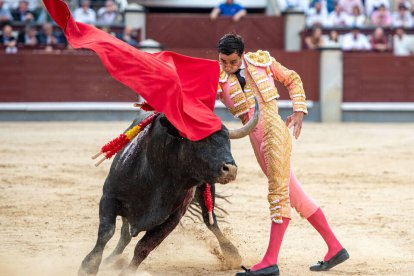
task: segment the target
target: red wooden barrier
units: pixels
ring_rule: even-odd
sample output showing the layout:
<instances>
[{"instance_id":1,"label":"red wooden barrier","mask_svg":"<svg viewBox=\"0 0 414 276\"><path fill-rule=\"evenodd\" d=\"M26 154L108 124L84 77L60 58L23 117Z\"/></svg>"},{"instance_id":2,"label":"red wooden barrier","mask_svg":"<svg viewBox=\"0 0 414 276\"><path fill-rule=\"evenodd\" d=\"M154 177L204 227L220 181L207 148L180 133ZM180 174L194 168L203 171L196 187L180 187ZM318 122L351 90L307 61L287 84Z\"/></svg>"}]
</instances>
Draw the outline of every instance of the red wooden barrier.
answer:
<instances>
[{"instance_id":1,"label":"red wooden barrier","mask_svg":"<svg viewBox=\"0 0 414 276\"><path fill-rule=\"evenodd\" d=\"M239 22L235 22L230 18L219 18L214 21L210 20L208 15L180 14L147 14L146 21L146 36L159 42L169 49L178 48L213 48L217 46L218 39L228 32L236 32L244 37L246 44L253 48L263 48L284 49L284 21L283 17L256 15L249 15L245 17Z\"/></svg>"},{"instance_id":2,"label":"red wooden barrier","mask_svg":"<svg viewBox=\"0 0 414 276\"><path fill-rule=\"evenodd\" d=\"M343 76L344 85L343 98L343 102L414 102L414 80L413 76L414 68L414 57L400 57L389 54L367 53L344 53Z\"/></svg>"}]
</instances>

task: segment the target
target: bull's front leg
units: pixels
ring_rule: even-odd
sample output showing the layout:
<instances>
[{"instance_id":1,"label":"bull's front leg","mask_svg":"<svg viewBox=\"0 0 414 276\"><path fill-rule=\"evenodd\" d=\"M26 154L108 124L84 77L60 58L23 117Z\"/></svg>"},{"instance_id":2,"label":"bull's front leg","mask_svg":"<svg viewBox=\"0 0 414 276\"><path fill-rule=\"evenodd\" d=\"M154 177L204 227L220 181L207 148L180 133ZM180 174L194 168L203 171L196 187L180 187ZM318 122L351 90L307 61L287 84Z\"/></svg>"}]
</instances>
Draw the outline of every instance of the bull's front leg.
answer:
<instances>
[{"instance_id":1,"label":"bull's front leg","mask_svg":"<svg viewBox=\"0 0 414 276\"><path fill-rule=\"evenodd\" d=\"M204 192L206 185L204 185L197 187L195 199L199 204L201 208L203 220L207 227L216 237L218 241L224 258L227 265L231 268L239 268L241 264L242 259L236 247L224 236L219 227L217 221L216 216L213 209L213 214L214 224L211 225L209 222L208 210L204 202ZM214 207L215 203L215 186L214 183L211 187L211 194Z\"/></svg>"},{"instance_id":2,"label":"bull's front leg","mask_svg":"<svg viewBox=\"0 0 414 276\"><path fill-rule=\"evenodd\" d=\"M130 233L128 220L124 217L122 217L122 225L120 238L116 247L114 250L104 261L105 264L110 264L114 263L119 260L120 255L121 255L126 247L130 242L132 238Z\"/></svg>"},{"instance_id":3,"label":"bull's front leg","mask_svg":"<svg viewBox=\"0 0 414 276\"><path fill-rule=\"evenodd\" d=\"M132 237L129 231L129 223L127 219L128 218L122 217L122 221L121 236L114 250L103 262L104 264L109 265L113 265L117 267L123 267L125 263L124 264L124 260L121 257L122 252L124 252L124 250L131 241Z\"/></svg>"},{"instance_id":4,"label":"bull's front leg","mask_svg":"<svg viewBox=\"0 0 414 276\"><path fill-rule=\"evenodd\" d=\"M96 275L98 271L102 258L103 251L107 243L112 237L115 231L116 215L116 204L113 200L109 200L102 196L100 203L99 209L100 225L99 223L98 238L96 244L92 251L85 257L78 272L78 276L91 275Z\"/></svg>"}]
</instances>

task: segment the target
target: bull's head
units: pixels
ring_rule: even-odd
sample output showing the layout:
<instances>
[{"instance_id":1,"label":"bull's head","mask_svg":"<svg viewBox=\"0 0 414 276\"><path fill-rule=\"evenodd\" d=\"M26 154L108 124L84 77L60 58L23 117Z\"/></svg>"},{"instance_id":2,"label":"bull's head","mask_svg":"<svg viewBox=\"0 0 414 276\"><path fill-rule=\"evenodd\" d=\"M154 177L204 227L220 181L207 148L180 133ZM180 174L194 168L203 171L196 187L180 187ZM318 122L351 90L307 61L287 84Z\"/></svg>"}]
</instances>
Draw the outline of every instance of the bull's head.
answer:
<instances>
[{"instance_id":1,"label":"bull's head","mask_svg":"<svg viewBox=\"0 0 414 276\"><path fill-rule=\"evenodd\" d=\"M174 126L162 115L157 118L156 122L153 126L152 136L148 146L148 157L151 163L158 165L169 172L170 176L189 180L188 184L192 185L204 183L219 183L226 184L236 179L237 171L237 167L230 151L230 139L236 139L241 138L249 134L257 124L259 117L259 108L256 101L256 109L253 118L245 125L242 128L234 130L228 130L223 124L220 130L205 138L199 141L191 141L182 137Z\"/></svg>"}]
</instances>

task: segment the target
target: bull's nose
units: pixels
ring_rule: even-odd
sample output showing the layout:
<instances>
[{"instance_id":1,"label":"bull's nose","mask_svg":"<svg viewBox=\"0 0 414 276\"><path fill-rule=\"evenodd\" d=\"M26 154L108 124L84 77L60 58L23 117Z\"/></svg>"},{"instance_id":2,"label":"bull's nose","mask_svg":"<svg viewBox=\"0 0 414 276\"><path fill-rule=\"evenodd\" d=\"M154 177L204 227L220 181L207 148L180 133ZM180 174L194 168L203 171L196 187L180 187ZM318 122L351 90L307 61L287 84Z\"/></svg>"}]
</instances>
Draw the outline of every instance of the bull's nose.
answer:
<instances>
[{"instance_id":1,"label":"bull's nose","mask_svg":"<svg viewBox=\"0 0 414 276\"><path fill-rule=\"evenodd\" d=\"M237 172L237 166L230 164L224 164L221 170L222 176L229 178L233 180L236 178Z\"/></svg>"}]
</instances>

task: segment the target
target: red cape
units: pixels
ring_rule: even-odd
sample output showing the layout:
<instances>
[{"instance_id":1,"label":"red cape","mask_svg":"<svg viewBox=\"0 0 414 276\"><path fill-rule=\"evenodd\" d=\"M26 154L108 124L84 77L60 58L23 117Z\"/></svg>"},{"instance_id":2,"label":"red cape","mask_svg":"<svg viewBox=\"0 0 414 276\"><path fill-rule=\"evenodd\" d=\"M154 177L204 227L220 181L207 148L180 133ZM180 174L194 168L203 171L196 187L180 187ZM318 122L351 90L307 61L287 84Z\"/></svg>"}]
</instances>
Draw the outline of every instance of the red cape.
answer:
<instances>
[{"instance_id":1,"label":"red cape","mask_svg":"<svg viewBox=\"0 0 414 276\"><path fill-rule=\"evenodd\" d=\"M140 51L124 42L92 26L77 22L73 18L66 4L60 0L42 0L51 16L62 29L70 45L75 48L87 48L96 52L109 73L115 79L129 87L143 97L149 105L157 111L164 113L169 120L180 132L183 136L190 140L197 141L202 139L221 129L221 120L213 113L219 77L219 65L217 61L189 57L172 52L161 52L153 55Z\"/></svg>"}]
</instances>

